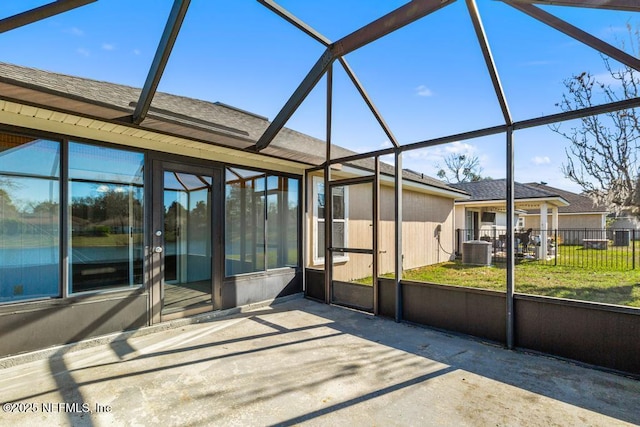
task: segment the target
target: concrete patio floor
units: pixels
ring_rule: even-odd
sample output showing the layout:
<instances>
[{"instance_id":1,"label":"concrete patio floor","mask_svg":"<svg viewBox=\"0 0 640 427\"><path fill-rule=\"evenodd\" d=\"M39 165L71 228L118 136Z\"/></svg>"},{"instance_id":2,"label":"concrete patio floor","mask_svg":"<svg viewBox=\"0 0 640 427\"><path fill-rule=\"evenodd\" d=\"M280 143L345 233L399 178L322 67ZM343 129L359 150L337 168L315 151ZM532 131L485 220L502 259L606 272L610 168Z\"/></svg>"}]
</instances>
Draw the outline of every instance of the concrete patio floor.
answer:
<instances>
[{"instance_id":1,"label":"concrete patio floor","mask_svg":"<svg viewBox=\"0 0 640 427\"><path fill-rule=\"evenodd\" d=\"M0 425L94 425L98 426L193 425L420 425L500 425L640 425L640 381L542 356L515 352L467 338L378 318L354 311L298 298L279 304L208 321L145 334L125 335L123 339L74 351L64 347L45 358L0 369L0 403L13 402L0 412Z\"/></svg>"}]
</instances>

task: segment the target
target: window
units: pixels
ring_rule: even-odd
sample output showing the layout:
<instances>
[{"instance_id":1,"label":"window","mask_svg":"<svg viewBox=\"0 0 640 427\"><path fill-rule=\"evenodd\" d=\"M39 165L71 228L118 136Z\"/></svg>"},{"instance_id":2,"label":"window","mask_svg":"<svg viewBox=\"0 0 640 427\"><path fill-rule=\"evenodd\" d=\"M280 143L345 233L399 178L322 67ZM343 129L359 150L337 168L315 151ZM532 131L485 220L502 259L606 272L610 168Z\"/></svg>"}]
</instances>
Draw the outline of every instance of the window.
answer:
<instances>
[{"instance_id":1,"label":"window","mask_svg":"<svg viewBox=\"0 0 640 427\"><path fill-rule=\"evenodd\" d=\"M140 153L77 143L69 143L69 263L70 293L137 286L143 283L143 176L144 156Z\"/></svg>"},{"instance_id":2,"label":"window","mask_svg":"<svg viewBox=\"0 0 640 427\"><path fill-rule=\"evenodd\" d=\"M0 134L0 302L11 302L28 299L60 296L60 248L59 244L60 192L60 143L28 137Z\"/></svg>"},{"instance_id":3,"label":"window","mask_svg":"<svg viewBox=\"0 0 640 427\"><path fill-rule=\"evenodd\" d=\"M299 180L260 172L235 168L227 168L226 173L225 204L225 266L226 276L263 271L267 269L298 266L299 225Z\"/></svg>"},{"instance_id":4,"label":"window","mask_svg":"<svg viewBox=\"0 0 640 427\"><path fill-rule=\"evenodd\" d=\"M314 264L320 264L324 263L325 237L325 191L323 178L319 177L313 177L313 211L314 215L313 244L314 251L313 254ZM332 232L333 236L333 241L332 243L334 247L348 247L348 187L334 187L332 193L333 228ZM349 260L348 256L343 254L338 256L334 255L334 262L344 262Z\"/></svg>"},{"instance_id":5,"label":"window","mask_svg":"<svg viewBox=\"0 0 640 427\"><path fill-rule=\"evenodd\" d=\"M267 181L267 268L278 268L298 265L298 197L299 193L298 186L299 180L280 176L268 176Z\"/></svg>"},{"instance_id":6,"label":"window","mask_svg":"<svg viewBox=\"0 0 640 427\"><path fill-rule=\"evenodd\" d=\"M481 218L481 222L486 223L495 223L496 215L496 213L494 212L482 212Z\"/></svg>"},{"instance_id":7,"label":"window","mask_svg":"<svg viewBox=\"0 0 640 427\"><path fill-rule=\"evenodd\" d=\"M265 173L249 171L233 168L228 168L226 172L225 205L225 270L227 276L264 270L264 221Z\"/></svg>"}]
</instances>

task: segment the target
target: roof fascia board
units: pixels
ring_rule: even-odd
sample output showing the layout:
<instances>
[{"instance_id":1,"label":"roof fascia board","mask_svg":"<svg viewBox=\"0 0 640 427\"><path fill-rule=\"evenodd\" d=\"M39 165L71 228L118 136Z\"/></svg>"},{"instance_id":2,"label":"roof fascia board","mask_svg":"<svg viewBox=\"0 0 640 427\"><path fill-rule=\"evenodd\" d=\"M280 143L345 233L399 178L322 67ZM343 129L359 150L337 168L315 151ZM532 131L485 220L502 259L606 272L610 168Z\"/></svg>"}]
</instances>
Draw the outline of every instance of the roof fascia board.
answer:
<instances>
[{"instance_id":1,"label":"roof fascia board","mask_svg":"<svg viewBox=\"0 0 640 427\"><path fill-rule=\"evenodd\" d=\"M469 198L469 195L446 189L437 187L424 183L412 180L408 178L403 178L403 188L417 190L420 192L451 198L458 200L465 200ZM339 172L335 172L335 175L358 176L356 177L372 176L373 171L369 171L359 168L347 165L343 165ZM395 185L395 177L381 172L380 177L381 182L392 186Z\"/></svg>"},{"instance_id":2,"label":"roof fascia board","mask_svg":"<svg viewBox=\"0 0 640 427\"><path fill-rule=\"evenodd\" d=\"M568 206L570 205L568 201L561 197L543 197L539 198L515 198L515 203L518 204L528 203L555 202L558 207L563 206ZM489 206L498 204L502 204L506 203L504 199L492 199L490 200L472 200L457 202L455 203L463 204L471 206Z\"/></svg>"},{"instance_id":3,"label":"roof fascia board","mask_svg":"<svg viewBox=\"0 0 640 427\"><path fill-rule=\"evenodd\" d=\"M4 126L20 128L23 133L32 130L66 136L119 144L119 139L136 140L142 142L139 146L134 143L126 144L135 147L153 149L150 145L160 142L154 139L137 137L126 133L122 133L90 127L80 126L64 121L68 118L90 119L100 123L111 124L146 132L162 137L170 137L190 143L202 143L209 147L212 153L219 153L223 155L238 157L252 161L266 163L281 164L290 169L295 167L301 174L308 166L303 162L283 158L262 153L251 153L244 150L213 143L147 128L130 126L130 124L114 121L104 120L72 114L35 106L30 106L48 112L65 114L67 117L60 121L54 121L30 115L23 114L0 110L0 128ZM204 151L200 147L198 151ZM272 161L264 159L274 159Z\"/></svg>"},{"instance_id":4,"label":"roof fascia board","mask_svg":"<svg viewBox=\"0 0 640 427\"><path fill-rule=\"evenodd\" d=\"M20 105L28 106L61 113L72 116L85 118L115 124L122 125L139 130L145 130L181 138L186 138L182 135L161 131L152 128L136 125L125 119L126 115L114 119L102 117L62 108L50 105L37 103L0 95L0 99ZM197 123L192 124L170 119L166 116L151 114L149 117L162 122L186 127L187 128L208 132L212 134L233 138L237 140L249 143L254 143L252 139L235 134L235 132L213 129L205 125L199 127ZM96 101L92 101L77 96L69 95L52 90L41 90L45 93L66 98L96 106L111 109L115 112L128 112L129 110L116 106ZM194 139L196 141L212 145L218 145L222 147L227 147L223 144L218 144L209 141ZM35 87L34 90L39 90L43 88ZM27 89L32 87L25 86Z\"/></svg>"},{"instance_id":5,"label":"roof fascia board","mask_svg":"<svg viewBox=\"0 0 640 427\"><path fill-rule=\"evenodd\" d=\"M597 212L558 212L558 215L561 216L584 215L607 215L610 213L608 212L603 212L599 211ZM539 211L534 213L528 213L525 215L530 216L538 216L540 215ZM549 212L548 215L551 215L551 212Z\"/></svg>"},{"instance_id":6,"label":"roof fascia board","mask_svg":"<svg viewBox=\"0 0 640 427\"><path fill-rule=\"evenodd\" d=\"M64 114L70 117L89 119L99 122L122 126L137 130L149 132L154 134L166 136L203 144L207 146L216 147L225 150L231 150L237 153L243 153L247 151L240 148L231 147L223 144L197 138L189 137L175 133L132 124L121 120L112 120L66 110L38 104L25 102L21 100L15 100L3 97L1 99L9 103L13 103L20 106L26 106L40 109L46 111ZM303 161L297 161L266 153L259 153L260 156L294 164L301 166L305 169L312 165ZM149 116L161 121L187 127L190 127L183 123L176 123L169 121L165 118ZM28 128L30 126L22 121L12 125ZM218 134L212 130L197 127L197 129L206 131L213 134ZM220 133L221 136L229 137L229 135ZM233 139L242 139L234 135ZM36 128L40 130L46 131L48 129ZM15 113L6 113L10 115ZM15 116L21 116L19 113Z\"/></svg>"}]
</instances>

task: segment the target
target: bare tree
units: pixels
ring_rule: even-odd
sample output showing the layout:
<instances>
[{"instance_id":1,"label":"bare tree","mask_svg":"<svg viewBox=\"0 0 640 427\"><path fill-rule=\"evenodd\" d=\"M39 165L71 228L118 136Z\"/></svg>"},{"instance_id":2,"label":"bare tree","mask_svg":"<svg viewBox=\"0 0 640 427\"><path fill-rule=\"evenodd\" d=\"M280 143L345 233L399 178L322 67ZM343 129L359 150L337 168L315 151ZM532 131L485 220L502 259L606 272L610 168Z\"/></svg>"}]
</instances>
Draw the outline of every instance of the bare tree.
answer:
<instances>
[{"instance_id":1,"label":"bare tree","mask_svg":"<svg viewBox=\"0 0 640 427\"><path fill-rule=\"evenodd\" d=\"M640 178L639 173L640 125L640 112L636 109L626 109L597 116L585 117L576 125L565 131L560 125L550 128L571 142L566 150L567 160L562 169L566 177L581 186L584 192L598 204L606 207L615 213L628 212L640 220ZM610 77L604 81L588 72L583 72L563 81L567 91L557 105L564 111L576 110L608 102L613 102L638 97L640 93L640 72L626 66L619 69L613 67L608 58L603 56L604 64ZM630 45L632 53L637 54L636 47L640 41L640 33L629 26Z\"/></svg>"},{"instance_id":2,"label":"bare tree","mask_svg":"<svg viewBox=\"0 0 640 427\"><path fill-rule=\"evenodd\" d=\"M482 180L481 174L482 170L478 156L470 156L457 154L453 153L444 159L445 164L444 168L439 165L438 164L439 170L436 175L441 179L449 183L454 183L478 181Z\"/></svg>"}]
</instances>

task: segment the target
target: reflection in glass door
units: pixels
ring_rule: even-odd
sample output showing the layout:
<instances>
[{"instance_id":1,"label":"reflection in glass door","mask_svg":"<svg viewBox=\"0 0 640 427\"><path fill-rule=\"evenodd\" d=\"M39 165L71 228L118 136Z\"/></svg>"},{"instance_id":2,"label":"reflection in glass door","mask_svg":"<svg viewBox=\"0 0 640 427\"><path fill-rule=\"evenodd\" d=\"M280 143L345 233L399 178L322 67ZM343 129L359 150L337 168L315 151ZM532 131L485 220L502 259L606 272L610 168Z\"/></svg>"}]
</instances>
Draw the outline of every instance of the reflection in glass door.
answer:
<instances>
[{"instance_id":1,"label":"reflection in glass door","mask_svg":"<svg viewBox=\"0 0 640 427\"><path fill-rule=\"evenodd\" d=\"M209 176L164 170L163 206L164 216L162 233L164 237L164 278L162 286L162 314L203 306L212 307L212 253L211 240L212 185L213 179Z\"/></svg>"}]
</instances>

